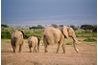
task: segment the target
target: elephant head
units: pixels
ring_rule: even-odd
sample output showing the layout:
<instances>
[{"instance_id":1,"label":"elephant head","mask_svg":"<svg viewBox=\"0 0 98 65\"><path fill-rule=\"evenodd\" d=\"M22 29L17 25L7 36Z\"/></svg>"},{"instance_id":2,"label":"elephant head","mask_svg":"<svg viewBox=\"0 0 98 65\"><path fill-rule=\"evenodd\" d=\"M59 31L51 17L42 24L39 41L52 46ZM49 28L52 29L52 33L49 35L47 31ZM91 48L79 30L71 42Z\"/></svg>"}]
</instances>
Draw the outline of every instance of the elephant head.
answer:
<instances>
[{"instance_id":1,"label":"elephant head","mask_svg":"<svg viewBox=\"0 0 98 65\"><path fill-rule=\"evenodd\" d=\"M77 52L78 52L78 48L77 50L76 47L75 43L77 43L78 45L79 41L77 39L75 32L71 27L64 26L61 30L65 38L69 38L70 36L73 40L73 44L76 51Z\"/></svg>"},{"instance_id":2,"label":"elephant head","mask_svg":"<svg viewBox=\"0 0 98 65\"><path fill-rule=\"evenodd\" d=\"M67 38L71 37L75 43L79 43L76 36L75 31L74 32L73 28L65 26L62 28L62 32L65 38Z\"/></svg>"}]
</instances>

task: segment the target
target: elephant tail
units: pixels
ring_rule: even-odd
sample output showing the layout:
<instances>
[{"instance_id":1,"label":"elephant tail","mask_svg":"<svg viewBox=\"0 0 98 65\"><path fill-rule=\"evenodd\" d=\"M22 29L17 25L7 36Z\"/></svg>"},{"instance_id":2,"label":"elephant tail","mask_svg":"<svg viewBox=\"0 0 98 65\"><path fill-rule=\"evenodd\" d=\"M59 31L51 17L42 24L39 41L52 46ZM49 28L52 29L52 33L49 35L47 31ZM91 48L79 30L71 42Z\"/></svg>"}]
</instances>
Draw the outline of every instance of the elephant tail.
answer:
<instances>
[{"instance_id":1,"label":"elephant tail","mask_svg":"<svg viewBox=\"0 0 98 65\"><path fill-rule=\"evenodd\" d=\"M38 42L38 47L40 44L40 40L37 36Z\"/></svg>"},{"instance_id":2,"label":"elephant tail","mask_svg":"<svg viewBox=\"0 0 98 65\"><path fill-rule=\"evenodd\" d=\"M44 44L45 42L48 46L49 44L46 34L45 36L44 34L44 42L45 40Z\"/></svg>"},{"instance_id":3,"label":"elephant tail","mask_svg":"<svg viewBox=\"0 0 98 65\"><path fill-rule=\"evenodd\" d=\"M33 47L32 46L32 41L28 41L29 45L29 48Z\"/></svg>"},{"instance_id":4,"label":"elephant tail","mask_svg":"<svg viewBox=\"0 0 98 65\"><path fill-rule=\"evenodd\" d=\"M11 40L11 45L14 47L16 47L17 38L13 37Z\"/></svg>"},{"instance_id":5,"label":"elephant tail","mask_svg":"<svg viewBox=\"0 0 98 65\"><path fill-rule=\"evenodd\" d=\"M38 48L37 46L38 50L39 51L40 40L37 36L38 42Z\"/></svg>"},{"instance_id":6,"label":"elephant tail","mask_svg":"<svg viewBox=\"0 0 98 65\"><path fill-rule=\"evenodd\" d=\"M20 30L23 35L24 39L26 37L23 31L21 30Z\"/></svg>"}]
</instances>

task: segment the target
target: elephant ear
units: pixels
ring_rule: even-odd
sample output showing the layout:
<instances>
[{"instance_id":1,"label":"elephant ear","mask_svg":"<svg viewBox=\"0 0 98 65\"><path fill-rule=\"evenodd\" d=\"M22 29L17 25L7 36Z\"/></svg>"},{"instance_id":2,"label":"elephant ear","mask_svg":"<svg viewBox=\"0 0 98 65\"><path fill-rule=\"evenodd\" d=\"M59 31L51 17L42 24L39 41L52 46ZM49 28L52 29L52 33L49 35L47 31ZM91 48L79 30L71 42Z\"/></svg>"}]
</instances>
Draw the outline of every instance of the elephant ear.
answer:
<instances>
[{"instance_id":1,"label":"elephant ear","mask_svg":"<svg viewBox=\"0 0 98 65\"><path fill-rule=\"evenodd\" d=\"M65 38L68 38L69 37L68 32L68 27L64 26L62 30L63 35L64 33Z\"/></svg>"},{"instance_id":2,"label":"elephant ear","mask_svg":"<svg viewBox=\"0 0 98 65\"><path fill-rule=\"evenodd\" d=\"M68 35L71 37L76 37L75 32L73 29L74 28L69 27L68 30Z\"/></svg>"},{"instance_id":3,"label":"elephant ear","mask_svg":"<svg viewBox=\"0 0 98 65\"><path fill-rule=\"evenodd\" d=\"M78 43L76 44L80 43L77 39L75 32L70 26L68 29L68 33L69 37L72 37L75 43Z\"/></svg>"}]
</instances>

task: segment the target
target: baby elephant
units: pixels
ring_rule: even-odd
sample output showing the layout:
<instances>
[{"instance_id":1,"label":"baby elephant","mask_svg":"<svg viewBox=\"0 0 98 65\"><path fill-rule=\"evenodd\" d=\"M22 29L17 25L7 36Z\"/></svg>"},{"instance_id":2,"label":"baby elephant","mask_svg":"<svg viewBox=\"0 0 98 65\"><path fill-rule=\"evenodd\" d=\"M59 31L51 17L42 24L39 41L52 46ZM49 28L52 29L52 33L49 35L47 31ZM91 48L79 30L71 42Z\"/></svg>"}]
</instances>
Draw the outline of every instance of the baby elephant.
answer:
<instances>
[{"instance_id":1,"label":"baby elephant","mask_svg":"<svg viewBox=\"0 0 98 65\"><path fill-rule=\"evenodd\" d=\"M32 52L31 48L33 48L33 52L39 52L39 48L40 40L39 38L35 36L32 36L28 38L28 43L30 51L31 52Z\"/></svg>"}]
</instances>

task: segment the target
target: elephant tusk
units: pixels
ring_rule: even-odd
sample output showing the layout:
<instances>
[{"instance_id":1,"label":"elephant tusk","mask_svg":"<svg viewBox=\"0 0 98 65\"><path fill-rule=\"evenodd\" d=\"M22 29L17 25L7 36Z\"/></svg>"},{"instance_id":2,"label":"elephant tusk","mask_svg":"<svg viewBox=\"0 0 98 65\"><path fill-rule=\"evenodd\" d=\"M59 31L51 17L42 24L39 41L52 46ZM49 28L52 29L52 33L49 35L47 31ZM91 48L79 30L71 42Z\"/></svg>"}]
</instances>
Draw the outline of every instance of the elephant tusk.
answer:
<instances>
[{"instance_id":1,"label":"elephant tusk","mask_svg":"<svg viewBox=\"0 0 98 65\"><path fill-rule=\"evenodd\" d=\"M79 49L76 50L79 51Z\"/></svg>"}]
</instances>

